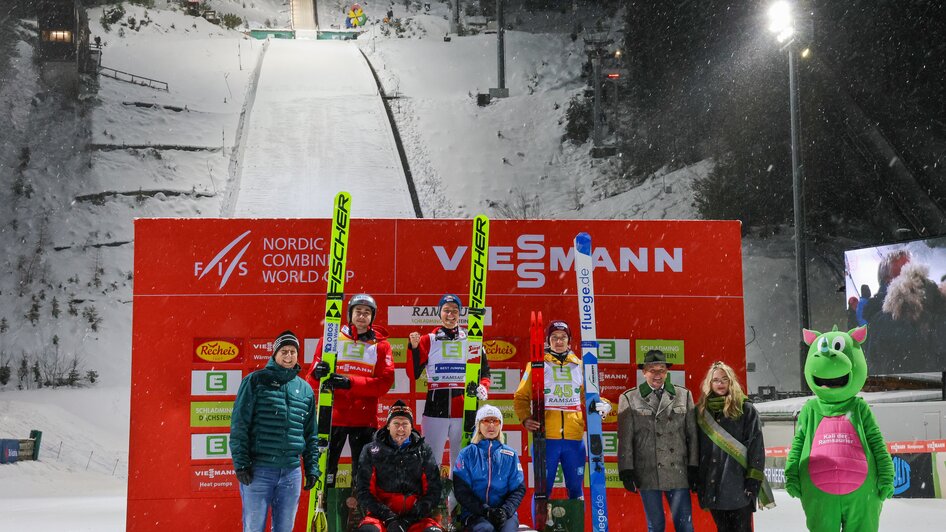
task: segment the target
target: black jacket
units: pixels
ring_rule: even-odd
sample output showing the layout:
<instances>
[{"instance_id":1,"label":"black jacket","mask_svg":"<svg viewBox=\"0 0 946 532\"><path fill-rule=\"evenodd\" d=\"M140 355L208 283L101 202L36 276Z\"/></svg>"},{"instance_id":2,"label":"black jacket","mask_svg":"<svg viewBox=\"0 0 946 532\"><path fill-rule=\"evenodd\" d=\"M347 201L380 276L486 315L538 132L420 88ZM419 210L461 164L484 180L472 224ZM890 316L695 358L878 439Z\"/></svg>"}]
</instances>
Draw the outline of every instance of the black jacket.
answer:
<instances>
[{"instance_id":1,"label":"black jacket","mask_svg":"<svg viewBox=\"0 0 946 532\"><path fill-rule=\"evenodd\" d=\"M698 432L700 462L698 496L700 506L705 509L726 510L735 510L751 504L755 510L755 500L746 495L747 471L713 442L700 428ZM747 447L747 462L750 467L764 472L765 456L763 437L758 413L749 401L744 401L743 406L743 414L737 419L726 418L721 412L715 414L714 418L720 426Z\"/></svg>"},{"instance_id":2,"label":"black jacket","mask_svg":"<svg viewBox=\"0 0 946 532\"><path fill-rule=\"evenodd\" d=\"M411 522L430 516L431 510L437 507L441 496L442 485L439 466L434 460L431 448L417 432L413 432L405 446L397 447L385 427L376 432L374 440L362 450L356 474L354 492L359 503L368 514L383 521L398 516Z\"/></svg>"}]
</instances>

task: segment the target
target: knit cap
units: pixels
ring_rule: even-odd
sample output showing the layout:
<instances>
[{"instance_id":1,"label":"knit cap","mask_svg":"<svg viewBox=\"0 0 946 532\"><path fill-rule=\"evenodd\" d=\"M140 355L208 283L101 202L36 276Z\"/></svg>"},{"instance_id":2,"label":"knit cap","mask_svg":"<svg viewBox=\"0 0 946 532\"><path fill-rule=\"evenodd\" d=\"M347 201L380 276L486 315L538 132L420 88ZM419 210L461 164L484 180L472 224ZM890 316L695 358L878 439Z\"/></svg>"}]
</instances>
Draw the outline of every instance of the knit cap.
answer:
<instances>
[{"instance_id":1,"label":"knit cap","mask_svg":"<svg viewBox=\"0 0 946 532\"><path fill-rule=\"evenodd\" d=\"M452 303L457 305L459 309L462 309L462 304L460 299L458 295L452 294L444 294L441 298L438 305L438 313L442 310L443 306L448 303Z\"/></svg>"},{"instance_id":2,"label":"knit cap","mask_svg":"<svg viewBox=\"0 0 946 532\"><path fill-rule=\"evenodd\" d=\"M300 348L300 344L298 339L294 333L290 330L286 330L279 335L273 342L273 354L277 353L283 346L290 345L294 346L298 351Z\"/></svg>"},{"instance_id":3,"label":"knit cap","mask_svg":"<svg viewBox=\"0 0 946 532\"><path fill-rule=\"evenodd\" d=\"M503 416L501 411L497 407L487 404L479 408L476 415L475 422L475 426L478 427L482 420L488 418L496 418L500 420L500 429L502 429Z\"/></svg>"},{"instance_id":4,"label":"knit cap","mask_svg":"<svg viewBox=\"0 0 946 532\"><path fill-rule=\"evenodd\" d=\"M398 399L390 408L385 424L386 428L389 425L393 418L398 417L403 417L408 419L413 426L414 422L414 417L411 408L405 404L402 400Z\"/></svg>"}]
</instances>

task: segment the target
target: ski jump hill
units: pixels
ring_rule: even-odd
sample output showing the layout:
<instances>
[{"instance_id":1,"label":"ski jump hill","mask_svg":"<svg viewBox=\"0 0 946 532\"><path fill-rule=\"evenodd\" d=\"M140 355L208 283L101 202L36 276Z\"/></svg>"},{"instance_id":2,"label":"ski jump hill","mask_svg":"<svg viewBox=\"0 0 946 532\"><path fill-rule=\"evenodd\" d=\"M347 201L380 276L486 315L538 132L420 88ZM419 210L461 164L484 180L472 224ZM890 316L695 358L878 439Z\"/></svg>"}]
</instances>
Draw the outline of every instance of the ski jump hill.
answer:
<instances>
[{"instance_id":1,"label":"ski jump hill","mask_svg":"<svg viewBox=\"0 0 946 532\"><path fill-rule=\"evenodd\" d=\"M378 87L365 58L352 42L325 40L273 40L269 41L257 67L257 78L248 95L237 161L237 187L224 209L224 215L239 217L298 217L327 218L331 216L332 197L340 190L346 190L356 198L371 198L354 202L353 217L415 217L406 175L399 158L393 132Z\"/></svg>"}]
</instances>

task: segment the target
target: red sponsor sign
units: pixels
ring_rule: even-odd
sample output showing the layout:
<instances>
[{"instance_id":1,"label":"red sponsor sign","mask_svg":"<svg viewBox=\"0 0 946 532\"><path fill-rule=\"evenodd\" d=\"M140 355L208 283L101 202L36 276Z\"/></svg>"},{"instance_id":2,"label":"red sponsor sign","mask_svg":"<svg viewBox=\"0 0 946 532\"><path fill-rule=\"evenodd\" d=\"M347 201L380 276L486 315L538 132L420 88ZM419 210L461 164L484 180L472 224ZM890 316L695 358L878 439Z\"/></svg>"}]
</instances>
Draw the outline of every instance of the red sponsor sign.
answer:
<instances>
[{"instance_id":1,"label":"red sponsor sign","mask_svg":"<svg viewBox=\"0 0 946 532\"><path fill-rule=\"evenodd\" d=\"M127 525L129 531L186 529L231 530L240 523L240 502L236 489L200 489L189 429L191 401L213 401L216 394L232 400L232 380L262 366L270 358L272 337L289 328L303 340L303 352L310 352L321 335L330 224L328 220L144 219L135 221L135 278L130 450ZM693 391L718 353L745 378L740 231L739 222L659 221L495 221L491 222L487 304L492 322L485 329L485 349L494 367L522 369L528 365L528 311L539 310L549 319L562 319L578 325L572 240L580 230L593 236L598 337L622 343L613 351L623 358L636 339L661 338L685 341L684 385ZM429 325L387 325L389 309L436 305L442 293L468 294L471 221L354 219L351 226L346 293L370 292L380 304L377 320L397 340L432 329ZM602 394L614 403L622 390L636 382L637 366L629 361L601 363ZM607 492L612 513L645 523L639 500L615 489ZM204 341L224 341L238 347L240 355L228 360L208 361L195 354ZM423 396L412 395L413 384L383 398L377 421L382 424L391 402L400 398L415 407L415 418L421 421ZM697 510L694 518L698 528L711 526L709 515ZM229 350L207 347L206 356L226 358ZM524 447L529 435L511 422L506 431L517 431ZM523 522L532 522L527 503L519 514ZM154 357L154 345L162 345L168 356ZM410 357L397 368L409 372ZM302 529L305 512L299 512L297 528Z\"/></svg>"},{"instance_id":2,"label":"red sponsor sign","mask_svg":"<svg viewBox=\"0 0 946 532\"><path fill-rule=\"evenodd\" d=\"M887 442L888 451L892 454L923 453L946 452L946 440L919 440L915 441L895 442Z\"/></svg>"},{"instance_id":3,"label":"red sponsor sign","mask_svg":"<svg viewBox=\"0 0 946 532\"><path fill-rule=\"evenodd\" d=\"M886 442L888 450L891 454L908 454L923 453L946 452L946 440L919 440L915 441ZM792 447L789 446L785 447L771 447L765 449L766 457L787 457Z\"/></svg>"},{"instance_id":4,"label":"red sponsor sign","mask_svg":"<svg viewBox=\"0 0 946 532\"><path fill-rule=\"evenodd\" d=\"M791 448L789 445L784 447L771 447L765 449L765 454L767 458L769 457L774 458L787 457L789 452Z\"/></svg>"},{"instance_id":5,"label":"red sponsor sign","mask_svg":"<svg viewBox=\"0 0 946 532\"><path fill-rule=\"evenodd\" d=\"M195 492L226 492L229 496L238 491L237 480L233 469L232 464L223 464L219 465L211 465L191 466L192 478L192 490Z\"/></svg>"},{"instance_id":6,"label":"red sponsor sign","mask_svg":"<svg viewBox=\"0 0 946 532\"><path fill-rule=\"evenodd\" d=\"M249 340L247 352L248 359L256 363L261 363L265 364L273 355L273 338L266 339L262 338L253 338Z\"/></svg>"}]
</instances>

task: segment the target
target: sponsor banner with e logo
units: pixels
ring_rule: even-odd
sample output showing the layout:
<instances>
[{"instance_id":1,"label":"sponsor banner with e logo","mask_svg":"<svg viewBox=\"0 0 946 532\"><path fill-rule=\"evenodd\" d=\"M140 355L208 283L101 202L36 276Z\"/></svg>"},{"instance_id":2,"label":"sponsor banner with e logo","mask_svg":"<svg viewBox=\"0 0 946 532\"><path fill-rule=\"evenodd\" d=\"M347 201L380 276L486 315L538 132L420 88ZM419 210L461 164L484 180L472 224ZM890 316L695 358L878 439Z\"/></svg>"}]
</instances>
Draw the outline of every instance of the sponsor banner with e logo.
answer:
<instances>
[{"instance_id":1,"label":"sponsor banner with e logo","mask_svg":"<svg viewBox=\"0 0 946 532\"><path fill-rule=\"evenodd\" d=\"M611 363L616 364L630 364L630 341L627 339L602 339L598 341L599 345L598 352L598 359L599 365Z\"/></svg>"},{"instance_id":2,"label":"sponsor banner with e logo","mask_svg":"<svg viewBox=\"0 0 946 532\"><path fill-rule=\"evenodd\" d=\"M229 427L234 403L231 401L222 401L220 402L192 402L190 413L191 427Z\"/></svg>"},{"instance_id":3,"label":"sponsor banner with e logo","mask_svg":"<svg viewBox=\"0 0 946 532\"><path fill-rule=\"evenodd\" d=\"M233 363L235 364L243 362L243 338L196 338L193 340L194 346L194 356L193 361L199 363Z\"/></svg>"},{"instance_id":4,"label":"sponsor banner with e logo","mask_svg":"<svg viewBox=\"0 0 946 532\"><path fill-rule=\"evenodd\" d=\"M236 395L243 377L242 370L195 370L191 372L191 395L198 396L223 395Z\"/></svg>"},{"instance_id":5,"label":"sponsor banner with e logo","mask_svg":"<svg viewBox=\"0 0 946 532\"><path fill-rule=\"evenodd\" d=\"M210 434L191 434L191 460L220 459L230 459L229 441L230 433L212 433Z\"/></svg>"},{"instance_id":6,"label":"sponsor banner with e logo","mask_svg":"<svg viewBox=\"0 0 946 532\"><path fill-rule=\"evenodd\" d=\"M520 370L516 369L491 369L490 374L491 383L489 389L489 395L510 395L514 394L520 381Z\"/></svg>"}]
</instances>

